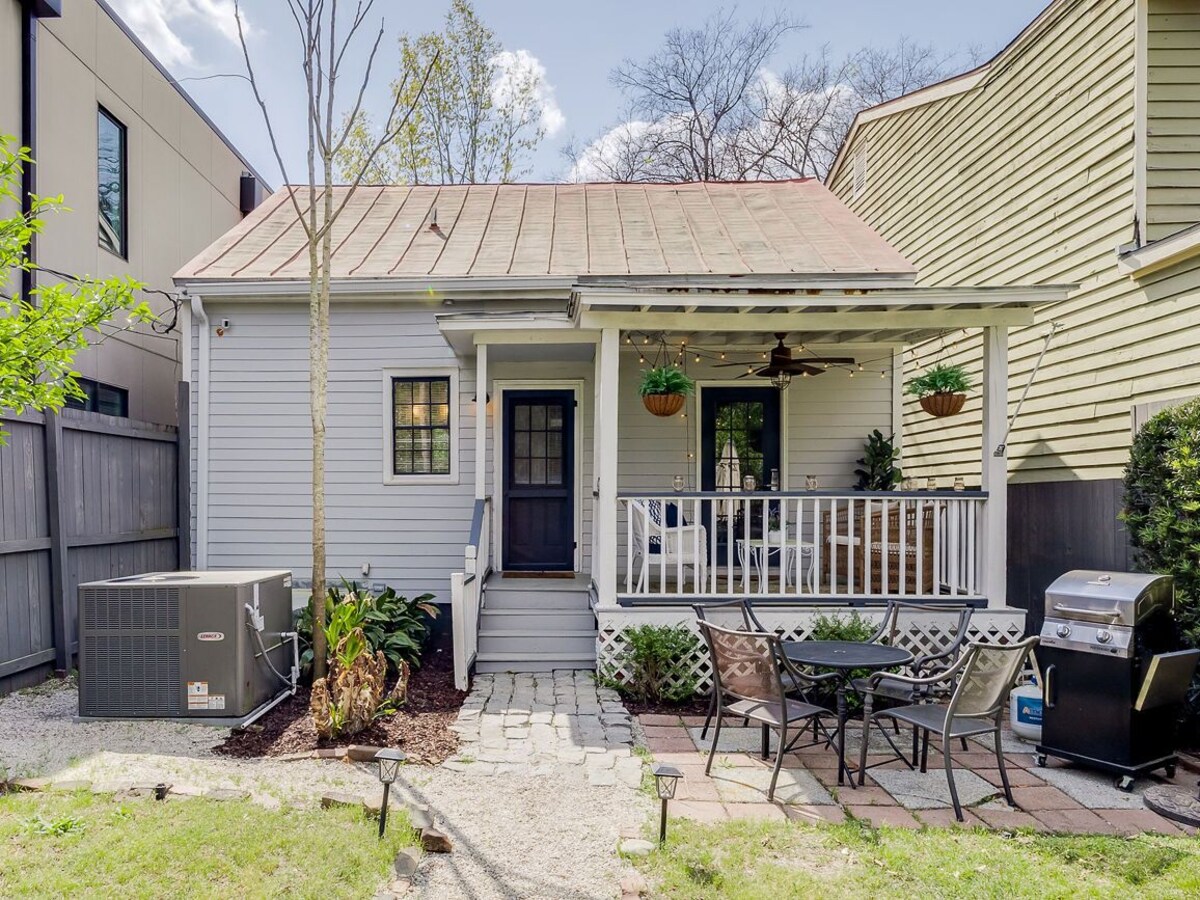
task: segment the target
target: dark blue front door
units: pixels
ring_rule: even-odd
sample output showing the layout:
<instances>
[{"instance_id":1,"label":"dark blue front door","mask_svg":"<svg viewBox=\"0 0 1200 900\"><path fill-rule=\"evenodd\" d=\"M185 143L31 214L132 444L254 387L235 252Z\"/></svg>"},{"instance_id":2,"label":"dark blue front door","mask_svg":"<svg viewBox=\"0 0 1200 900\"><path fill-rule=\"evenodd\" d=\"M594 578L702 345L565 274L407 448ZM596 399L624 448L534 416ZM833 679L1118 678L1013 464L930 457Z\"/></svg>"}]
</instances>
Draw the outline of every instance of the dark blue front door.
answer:
<instances>
[{"instance_id":1,"label":"dark blue front door","mask_svg":"<svg viewBox=\"0 0 1200 900\"><path fill-rule=\"evenodd\" d=\"M504 393L504 486L503 499L504 533L504 569L515 571L570 571L574 569L575 550L574 527L574 395L572 391L512 391Z\"/></svg>"},{"instance_id":2,"label":"dark blue front door","mask_svg":"<svg viewBox=\"0 0 1200 900\"><path fill-rule=\"evenodd\" d=\"M780 416L781 396L777 388L739 387L705 388L701 392L701 490L715 491L718 465L723 462L740 477L753 476L756 490L769 490L772 470L779 470L781 463ZM723 514L717 521L717 565L724 565L728 558L728 526ZM744 535L744 526L740 504L732 507L734 519L732 531L736 540ZM761 537L761 520L750 523L753 538ZM704 512L706 525L712 521L710 508ZM729 486L734 490L742 490L741 483Z\"/></svg>"}]
</instances>

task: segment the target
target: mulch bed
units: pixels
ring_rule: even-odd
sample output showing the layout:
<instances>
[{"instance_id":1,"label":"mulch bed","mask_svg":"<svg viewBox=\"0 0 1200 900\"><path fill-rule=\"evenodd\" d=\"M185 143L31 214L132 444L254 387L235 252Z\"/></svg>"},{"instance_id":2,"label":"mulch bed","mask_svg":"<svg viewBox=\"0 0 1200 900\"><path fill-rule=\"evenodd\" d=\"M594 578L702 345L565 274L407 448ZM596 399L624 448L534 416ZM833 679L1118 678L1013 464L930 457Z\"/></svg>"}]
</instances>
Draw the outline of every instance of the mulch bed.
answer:
<instances>
[{"instance_id":1,"label":"mulch bed","mask_svg":"<svg viewBox=\"0 0 1200 900\"><path fill-rule=\"evenodd\" d=\"M630 714L637 716L652 714L683 716L706 716L709 708L709 700L702 697L680 703L645 703L628 699L622 701Z\"/></svg>"},{"instance_id":2,"label":"mulch bed","mask_svg":"<svg viewBox=\"0 0 1200 900\"><path fill-rule=\"evenodd\" d=\"M304 686L291 698L283 702L247 730L235 732L214 752L240 758L270 757L350 744L398 747L406 752L409 762L437 765L458 750L458 736L449 730L467 694L454 688L453 656L450 635L441 640L436 639L425 649L420 667L414 670L410 678L407 703L399 712L376 721L371 727L355 735L333 741L323 741L318 738L309 715L309 688Z\"/></svg>"}]
</instances>

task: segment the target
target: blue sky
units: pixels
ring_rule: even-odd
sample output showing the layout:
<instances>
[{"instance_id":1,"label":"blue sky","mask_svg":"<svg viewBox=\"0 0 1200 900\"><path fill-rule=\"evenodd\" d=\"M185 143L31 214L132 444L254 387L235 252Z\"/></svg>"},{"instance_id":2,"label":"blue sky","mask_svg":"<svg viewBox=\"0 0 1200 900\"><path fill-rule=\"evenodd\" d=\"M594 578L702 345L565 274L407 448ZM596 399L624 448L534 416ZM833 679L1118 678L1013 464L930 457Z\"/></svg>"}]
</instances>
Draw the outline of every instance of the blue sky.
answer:
<instances>
[{"instance_id":1,"label":"blue sky","mask_svg":"<svg viewBox=\"0 0 1200 900\"><path fill-rule=\"evenodd\" d=\"M506 50L528 52L544 67L553 107L547 120L559 126L538 151L530 178L550 181L566 170L559 149L573 136L586 143L615 121L622 106L620 93L609 84L609 71L625 57L642 58L653 51L668 28L698 21L725 5L715 0L608 0L584 3L573 0L476 0L477 11L494 30ZM809 25L789 37L770 67L785 70L791 60L828 44L837 56L866 45L888 46L904 35L948 52L977 48L987 57L1007 43L1043 8L1047 0L1006 0L1002 3L956 0L844 0L838 2L799 0L777 4L742 1L736 9L748 18L766 10L784 9ZM232 18L232 0L108 0L273 186L282 182L261 119L245 80L210 76L244 71ZM306 142L295 30L282 0L243 0L244 15L249 24L251 52L284 145L284 159L293 180L301 176ZM375 9L384 16L386 33L370 98L377 109L385 106L387 82L395 75L397 34L427 31L439 26L449 0L377 0Z\"/></svg>"}]
</instances>

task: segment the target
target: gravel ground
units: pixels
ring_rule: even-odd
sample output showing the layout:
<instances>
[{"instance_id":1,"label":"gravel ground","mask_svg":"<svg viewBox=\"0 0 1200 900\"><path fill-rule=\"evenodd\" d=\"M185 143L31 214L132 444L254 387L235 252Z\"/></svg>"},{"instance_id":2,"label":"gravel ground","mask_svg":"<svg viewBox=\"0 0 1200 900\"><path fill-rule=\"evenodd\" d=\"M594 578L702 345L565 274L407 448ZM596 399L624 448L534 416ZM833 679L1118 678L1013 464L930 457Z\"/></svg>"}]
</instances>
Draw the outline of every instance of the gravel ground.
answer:
<instances>
[{"instance_id":1,"label":"gravel ground","mask_svg":"<svg viewBox=\"0 0 1200 900\"><path fill-rule=\"evenodd\" d=\"M587 900L618 897L618 880L630 869L614 852L622 830L639 827L650 810L650 799L621 785L602 787L589 784L585 766L556 762L509 774L472 773L470 764L455 770L439 767L408 766L403 771L400 792L415 801L428 804L439 827L453 839L456 851L446 856L427 856L414 883L417 896L431 898L554 898L558 900ZM224 729L158 722L76 722L77 696L73 686L57 683L0 699L0 770L10 777L41 776L61 780L167 782L202 788L239 788L266 805L311 803L324 790L364 792L378 789L373 766L338 761L238 759L212 752L229 733Z\"/></svg>"}]
</instances>

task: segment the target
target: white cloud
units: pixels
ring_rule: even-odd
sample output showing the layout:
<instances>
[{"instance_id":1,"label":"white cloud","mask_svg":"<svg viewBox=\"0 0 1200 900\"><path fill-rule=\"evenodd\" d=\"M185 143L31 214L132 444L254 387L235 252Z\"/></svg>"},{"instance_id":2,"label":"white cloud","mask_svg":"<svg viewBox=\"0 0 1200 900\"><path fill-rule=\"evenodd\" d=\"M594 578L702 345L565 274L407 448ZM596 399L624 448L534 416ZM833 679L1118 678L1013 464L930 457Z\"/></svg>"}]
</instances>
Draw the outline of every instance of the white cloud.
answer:
<instances>
[{"instance_id":1,"label":"white cloud","mask_svg":"<svg viewBox=\"0 0 1200 900\"><path fill-rule=\"evenodd\" d=\"M640 145L654 126L654 123L637 120L618 124L587 145L579 154L567 177L568 181L578 183L604 181L616 179L621 180L626 173L622 171L628 167L630 154Z\"/></svg>"},{"instance_id":2,"label":"white cloud","mask_svg":"<svg viewBox=\"0 0 1200 900\"><path fill-rule=\"evenodd\" d=\"M237 28L233 0L110 0L121 17L164 65L196 66L196 59L192 47L180 32L180 27L198 23L214 30L229 42L237 42Z\"/></svg>"},{"instance_id":3,"label":"white cloud","mask_svg":"<svg viewBox=\"0 0 1200 900\"><path fill-rule=\"evenodd\" d=\"M530 112L536 115L546 135L552 137L559 133L565 125L566 119L556 100L554 87L548 82L545 66L528 50L521 49L514 51L503 51L490 60L497 73L492 85L493 100L497 106L528 105Z\"/></svg>"}]
</instances>

